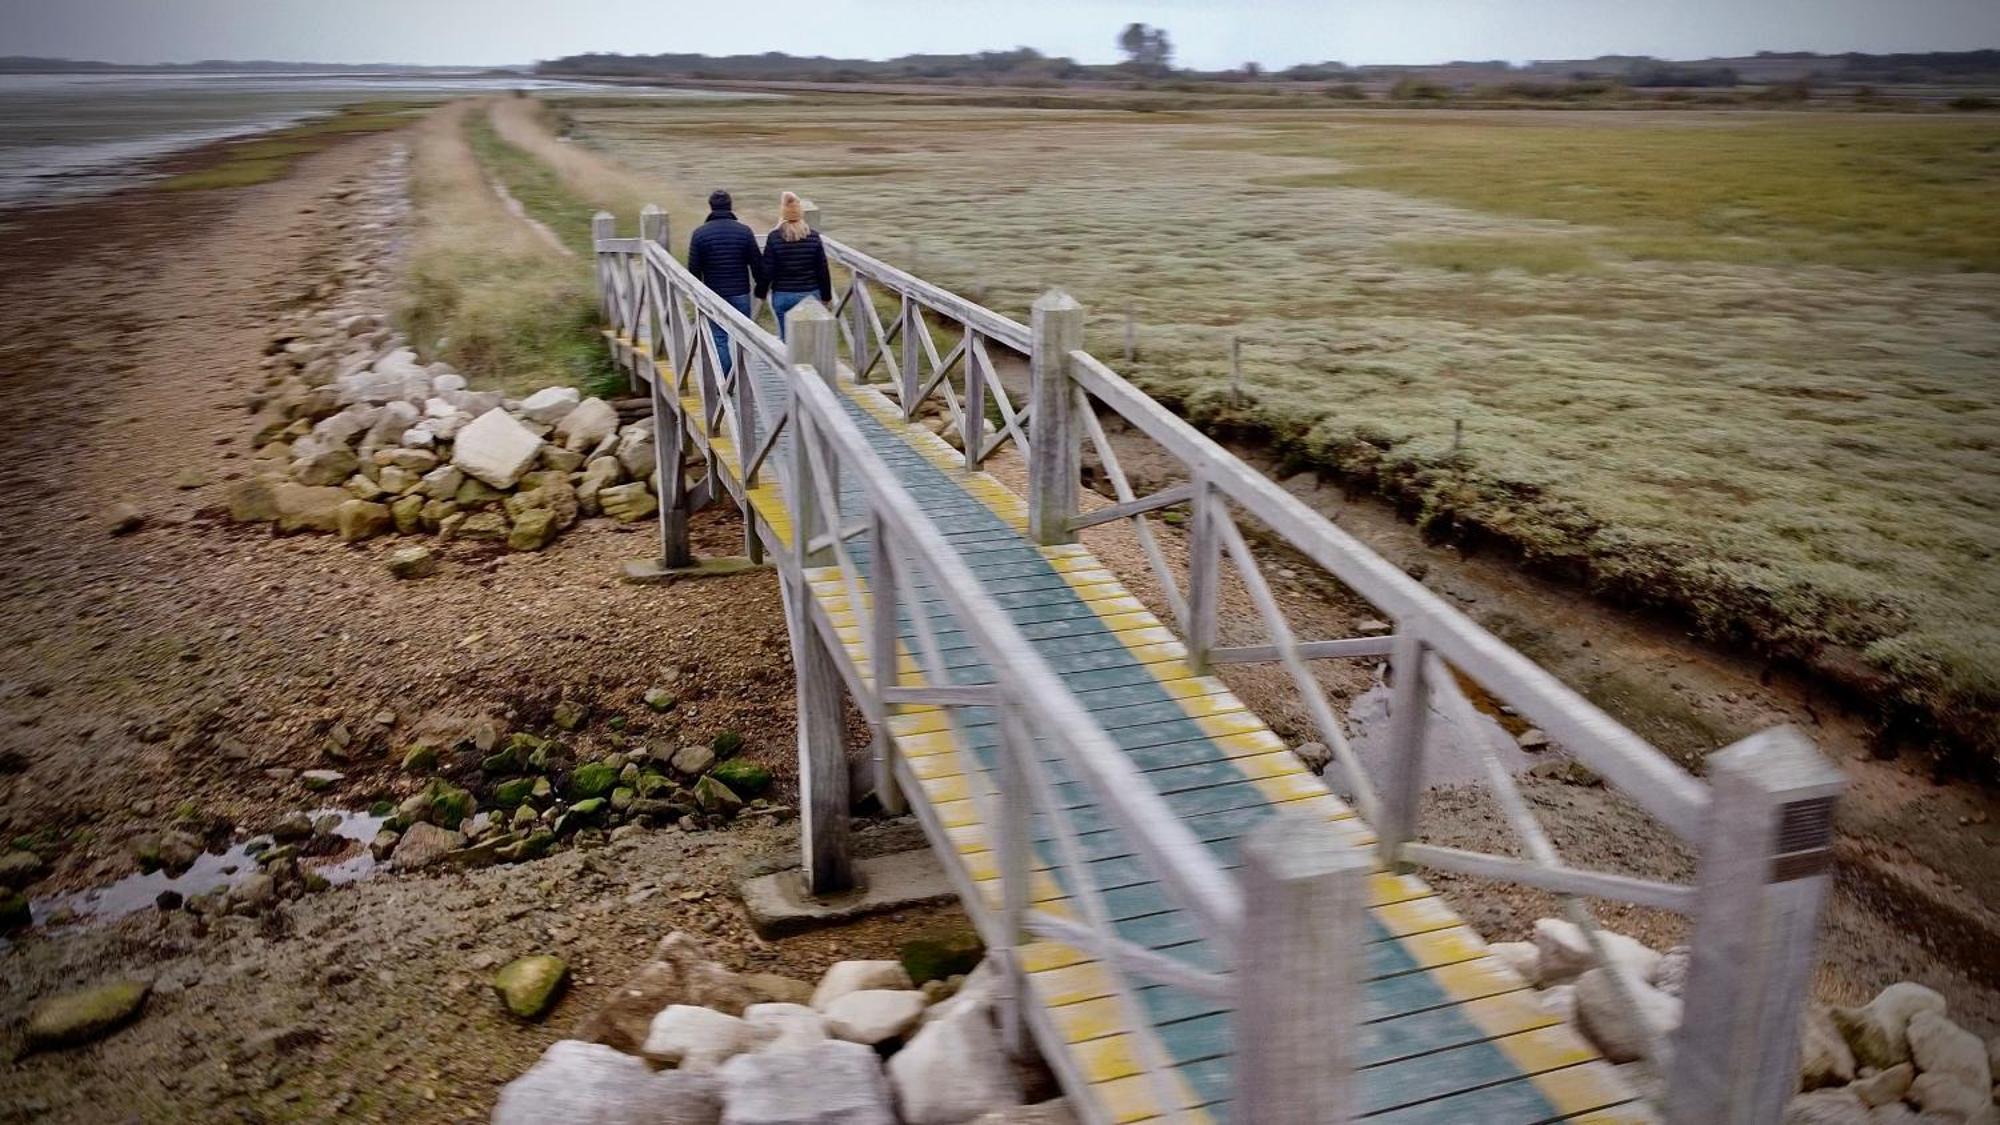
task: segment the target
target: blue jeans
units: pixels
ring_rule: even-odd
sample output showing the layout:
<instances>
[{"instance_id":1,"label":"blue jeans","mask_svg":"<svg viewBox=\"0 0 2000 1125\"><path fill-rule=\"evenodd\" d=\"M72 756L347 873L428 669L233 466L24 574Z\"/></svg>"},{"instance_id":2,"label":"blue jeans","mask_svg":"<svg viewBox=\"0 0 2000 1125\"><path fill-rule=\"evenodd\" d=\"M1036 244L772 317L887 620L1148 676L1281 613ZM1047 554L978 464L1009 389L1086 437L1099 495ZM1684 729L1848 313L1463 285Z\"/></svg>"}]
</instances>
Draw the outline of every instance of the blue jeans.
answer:
<instances>
[{"instance_id":1,"label":"blue jeans","mask_svg":"<svg viewBox=\"0 0 2000 1125\"><path fill-rule=\"evenodd\" d=\"M787 292L775 291L770 294L771 305L777 321L778 333L781 340L785 339L785 317L791 309L807 300L816 299L819 294L815 291L797 291Z\"/></svg>"},{"instance_id":2,"label":"blue jeans","mask_svg":"<svg viewBox=\"0 0 2000 1125\"><path fill-rule=\"evenodd\" d=\"M732 364L729 334L721 323L711 322L710 326L719 359L720 374L728 375ZM752 297L746 294L722 298L747 317L752 313Z\"/></svg>"}]
</instances>

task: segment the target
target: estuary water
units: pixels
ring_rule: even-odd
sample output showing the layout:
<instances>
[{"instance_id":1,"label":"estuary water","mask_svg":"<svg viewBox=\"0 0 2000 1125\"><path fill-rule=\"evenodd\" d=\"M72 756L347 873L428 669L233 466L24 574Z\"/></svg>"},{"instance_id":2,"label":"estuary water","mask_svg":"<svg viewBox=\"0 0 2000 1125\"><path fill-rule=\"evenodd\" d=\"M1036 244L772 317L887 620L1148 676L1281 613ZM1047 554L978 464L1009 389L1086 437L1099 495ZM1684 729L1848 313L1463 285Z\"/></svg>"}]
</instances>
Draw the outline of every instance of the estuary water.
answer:
<instances>
[{"instance_id":1,"label":"estuary water","mask_svg":"<svg viewBox=\"0 0 2000 1125\"><path fill-rule=\"evenodd\" d=\"M178 71L41 74L0 74L0 208L59 202L120 187L146 174L146 166L158 157L214 140L263 132L334 111L343 105L376 100L441 100L464 95L522 90L545 94L609 94L625 97L693 97L739 96L696 90L619 86L486 73L247 73Z\"/></svg>"}]
</instances>

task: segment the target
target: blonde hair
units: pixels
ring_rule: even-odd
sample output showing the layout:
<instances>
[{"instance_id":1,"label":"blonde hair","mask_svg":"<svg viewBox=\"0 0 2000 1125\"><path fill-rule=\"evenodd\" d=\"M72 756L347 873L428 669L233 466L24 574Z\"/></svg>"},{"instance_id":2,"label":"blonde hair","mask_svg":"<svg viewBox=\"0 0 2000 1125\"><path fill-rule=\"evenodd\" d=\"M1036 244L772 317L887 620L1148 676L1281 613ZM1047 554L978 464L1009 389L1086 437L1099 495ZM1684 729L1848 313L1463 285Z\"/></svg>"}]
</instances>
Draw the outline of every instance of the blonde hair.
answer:
<instances>
[{"instance_id":1,"label":"blonde hair","mask_svg":"<svg viewBox=\"0 0 2000 1125\"><path fill-rule=\"evenodd\" d=\"M811 230L804 219L802 202L796 194L790 191L786 191L781 194L779 231L783 240L787 242L796 242L806 237Z\"/></svg>"}]
</instances>

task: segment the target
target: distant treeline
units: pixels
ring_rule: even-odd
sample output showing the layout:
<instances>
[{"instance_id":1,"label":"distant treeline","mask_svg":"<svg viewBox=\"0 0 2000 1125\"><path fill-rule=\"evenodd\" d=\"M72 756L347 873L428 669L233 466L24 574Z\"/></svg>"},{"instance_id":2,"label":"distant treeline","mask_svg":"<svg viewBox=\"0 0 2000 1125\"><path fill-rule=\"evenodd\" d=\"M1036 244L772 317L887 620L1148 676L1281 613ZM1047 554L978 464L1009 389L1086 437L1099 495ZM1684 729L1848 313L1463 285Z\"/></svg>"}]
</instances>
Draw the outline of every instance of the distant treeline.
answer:
<instances>
[{"instance_id":1,"label":"distant treeline","mask_svg":"<svg viewBox=\"0 0 2000 1125\"><path fill-rule=\"evenodd\" d=\"M554 76L597 76L761 82L921 82L950 84L1047 86L1081 82L1236 81L1336 83L1395 82L1414 76L1431 82L1466 87L1521 80L1612 82L1635 88L1721 87L1801 81L1885 84L2000 83L2000 49L1900 54L1769 52L1738 58L1677 61L1641 56L1607 56L1586 60L1539 61L1517 66L1502 60L1449 62L1443 64L1352 67L1334 60L1269 71L1253 62L1225 71L1173 68L1134 59L1115 64L1087 64L1026 48L959 54L913 54L885 60L791 55L779 52L724 56L681 53L634 55L601 52L567 56L537 63L535 73Z\"/></svg>"}]
</instances>

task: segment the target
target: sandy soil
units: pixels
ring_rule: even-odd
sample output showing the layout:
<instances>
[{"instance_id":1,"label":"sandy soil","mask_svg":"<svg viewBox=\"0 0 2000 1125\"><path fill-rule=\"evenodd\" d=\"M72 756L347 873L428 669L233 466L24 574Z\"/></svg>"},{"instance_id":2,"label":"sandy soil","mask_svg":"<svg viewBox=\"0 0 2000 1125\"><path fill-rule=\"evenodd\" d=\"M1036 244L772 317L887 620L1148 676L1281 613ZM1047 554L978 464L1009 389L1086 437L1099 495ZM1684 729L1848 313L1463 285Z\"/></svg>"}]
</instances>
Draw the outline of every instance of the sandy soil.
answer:
<instances>
[{"instance_id":1,"label":"sandy soil","mask_svg":"<svg viewBox=\"0 0 2000 1125\"><path fill-rule=\"evenodd\" d=\"M345 547L328 537L277 538L221 519L220 494L249 465L249 398L261 385L271 323L341 268L341 193L398 140L366 137L302 163L291 179L238 192L179 196L139 193L10 222L10 269L0 275L0 382L18 415L1 496L0 839L31 841L55 866L33 897L103 883L133 871L130 839L178 820L218 836L265 828L284 812L332 803L355 809L414 787L394 766L410 730L451 716L492 715L516 729L542 726L559 697L590 705L586 743L623 715L627 734L702 739L733 729L778 776L777 800L793 799L791 679L780 601L770 572L658 589L617 583L618 563L654 550L651 530L586 521L541 555L508 555L450 544L436 578L398 583L382 566L390 542ZM725 832L653 832L612 846L469 875L391 876L294 901L257 920L143 912L118 923L39 930L0 952L0 1053L15 1047L29 1005L60 989L136 973L160 982L142 1022L98 1044L0 1069L0 1120L322 1120L334 1115L401 1122L483 1120L495 1092L677 927L699 931L721 961L809 978L839 956L891 955L902 937L956 920L955 909L926 911L768 946L751 936L728 889L738 876L796 863L796 825L741 822ZM544 950L566 956L580 978L546 1025L524 1028L505 1019L485 987L493 965ZM288 771L318 767L333 724L346 723L364 748L333 795L308 794ZM728 554L742 539L733 515L697 519L696 550ZM682 705L654 716L640 699L650 686L671 685ZM122 503L145 514L136 533L111 535L109 516ZM876 850L917 842L894 833L866 837Z\"/></svg>"}]
</instances>

